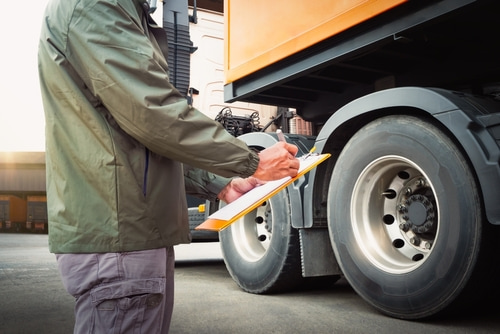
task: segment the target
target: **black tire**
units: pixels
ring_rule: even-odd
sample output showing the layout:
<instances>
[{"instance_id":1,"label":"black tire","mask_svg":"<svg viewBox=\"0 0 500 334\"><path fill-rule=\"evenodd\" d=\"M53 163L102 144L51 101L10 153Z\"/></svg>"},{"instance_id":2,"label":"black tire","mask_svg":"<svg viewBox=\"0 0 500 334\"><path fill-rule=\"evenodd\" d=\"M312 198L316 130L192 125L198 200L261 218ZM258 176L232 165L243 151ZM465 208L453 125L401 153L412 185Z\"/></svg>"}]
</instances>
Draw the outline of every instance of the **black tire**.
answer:
<instances>
[{"instance_id":1,"label":"black tire","mask_svg":"<svg viewBox=\"0 0 500 334\"><path fill-rule=\"evenodd\" d=\"M274 196L261 206L243 217L221 232L219 237L223 256L225 264L230 274L239 287L245 291L256 294L275 293L291 290L302 283L299 239L297 230L291 227L290 216L290 207L287 190L285 189Z\"/></svg>"},{"instance_id":2,"label":"black tire","mask_svg":"<svg viewBox=\"0 0 500 334\"><path fill-rule=\"evenodd\" d=\"M440 130L428 122L409 116L389 116L374 121L363 128L352 137L339 157L332 175L329 191L328 212L330 235L337 259L347 280L358 294L377 309L390 316L405 319L421 319L436 315L452 304L463 291L475 269L481 248L486 245L482 227L483 213L477 185L468 163L455 144Z\"/></svg>"}]
</instances>

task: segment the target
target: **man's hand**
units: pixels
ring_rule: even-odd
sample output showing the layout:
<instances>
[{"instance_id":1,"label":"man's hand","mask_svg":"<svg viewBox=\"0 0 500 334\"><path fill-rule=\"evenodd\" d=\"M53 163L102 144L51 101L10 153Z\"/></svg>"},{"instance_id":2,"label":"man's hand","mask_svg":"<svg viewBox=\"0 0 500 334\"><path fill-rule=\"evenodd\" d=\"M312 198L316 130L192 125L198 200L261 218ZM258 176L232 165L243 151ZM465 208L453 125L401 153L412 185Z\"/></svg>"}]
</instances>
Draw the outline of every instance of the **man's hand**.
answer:
<instances>
[{"instance_id":1,"label":"man's hand","mask_svg":"<svg viewBox=\"0 0 500 334\"><path fill-rule=\"evenodd\" d=\"M297 175L300 164L299 160L295 156L298 151L298 147L292 144L289 144L285 142L279 142L259 153L260 161L256 171L252 176L258 179L267 181L280 179L287 176L293 177Z\"/></svg>"},{"instance_id":2,"label":"man's hand","mask_svg":"<svg viewBox=\"0 0 500 334\"><path fill-rule=\"evenodd\" d=\"M299 160L295 156L298 151L297 146L283 142L279 142L274 145L260 152L259 155L260 160L257 170L251 177L245 178L234 178L224 187L218 195L219 199L227 203L230 203L257 186L263 184L267 181L280 179L287 176L293 177L297 175L300 164Z\"/></svg>"},{"instance_id":3,"label":"man's hand","mask_svg":"<svg viewBox=\"0 0 500 334\"><path fill-rule=\"evenodd\" d=\"M259 185L265 183L265 182L259 180L253 177L246 178L235 178L230 181L221 191L218 195L219 199L227 203L234 201L242 195Z\"/></svg>"}]
</instances>

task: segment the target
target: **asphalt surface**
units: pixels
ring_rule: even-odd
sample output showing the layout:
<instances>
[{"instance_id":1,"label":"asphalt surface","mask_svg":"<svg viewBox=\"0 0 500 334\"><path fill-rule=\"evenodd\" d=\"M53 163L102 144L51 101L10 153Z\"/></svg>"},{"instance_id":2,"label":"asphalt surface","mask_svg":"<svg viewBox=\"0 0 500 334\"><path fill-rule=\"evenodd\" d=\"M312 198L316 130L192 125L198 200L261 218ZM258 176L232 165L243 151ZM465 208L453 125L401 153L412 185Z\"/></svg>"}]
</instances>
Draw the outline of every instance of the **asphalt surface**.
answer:
<instances>
[{"instance_id":1,"label":"asphalt surface","mask_svg":"<svg viewBox=\"0 0 500 334\"><path fill-rule=\"evenodd\" d=\"M224 266L218 243L198 243L176 247L176 270L175 305L170 334L197 333L235 333L239 334L262 333L404 333L412 334L453 333L500 333L499 307L458 315L432 322L415 322L393 319L380 314L368 305L342 280L331 286L309 287L293 292L275 295L254 295L243 292L231 278ZM57 270L54 256L47 251L47 235L0 234L0 334L72 333L74 299L64 291Z\"/></svg>"}]
</instances>

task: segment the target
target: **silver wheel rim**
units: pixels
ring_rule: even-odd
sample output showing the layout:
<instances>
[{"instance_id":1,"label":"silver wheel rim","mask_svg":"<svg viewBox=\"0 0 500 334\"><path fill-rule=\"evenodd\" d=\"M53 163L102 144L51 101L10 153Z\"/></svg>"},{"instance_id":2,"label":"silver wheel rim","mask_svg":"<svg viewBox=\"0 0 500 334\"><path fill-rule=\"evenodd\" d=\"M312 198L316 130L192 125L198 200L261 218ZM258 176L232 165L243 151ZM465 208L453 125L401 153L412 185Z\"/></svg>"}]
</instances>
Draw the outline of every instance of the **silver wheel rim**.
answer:
<instances>
[{"instance_id":1,"label":"silver wheel rim","mask_svg":"<svg viewBox=\"0 0 500 334\"><path fill-rule=\"evenodd\" d=\"M271 206L268 200L259 207L238 220L231 227L231 232L235 247L240 256L247 262L255 262L264 257L270 245L272 233L272 223Z\"/></svg>"},{"instance_id":2,"label":"silver wheel rim","mask_svg":"<svg viewBox=\"0 0 500 334\"><path fill-rule=\"evenodd\" d=\"M364 256L375 266L389 273L398 274L409 272L417 268L425 262L432 252L433 247L438 237L439 226L438 201L433 187L425 173L413 162L401 156L385 156L371 162L361 173L354 187L350 210L352 226L356 242Z\"/></svg>"}]
</instances>

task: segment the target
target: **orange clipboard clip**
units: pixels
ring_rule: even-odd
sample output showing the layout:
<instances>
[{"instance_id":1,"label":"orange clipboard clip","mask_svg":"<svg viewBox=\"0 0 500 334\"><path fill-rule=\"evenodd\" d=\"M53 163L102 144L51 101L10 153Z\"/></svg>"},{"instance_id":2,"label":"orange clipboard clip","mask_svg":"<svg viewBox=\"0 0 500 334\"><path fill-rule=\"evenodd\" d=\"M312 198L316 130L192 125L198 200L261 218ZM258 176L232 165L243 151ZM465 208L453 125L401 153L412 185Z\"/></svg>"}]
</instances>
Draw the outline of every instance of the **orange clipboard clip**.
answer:
<instances>
[{"instance_id":1,"label":"orange clipboard clip","mask_svg":"<svg viewBox=\"0 0 500 334\"><path fill-rule=\"evenodd\" d=\"M294 178L289 177L274 181L268 182L253 189L236 200L220 209L211 215L201 224L196 227L195 230L201 230L220 231L247 214L257 208L270 198L307 173L331 156L329 153L321 154L314 154L310 153L303 157L299 158L301 165L298 173Z\"/></svg>"}]
</instances>

